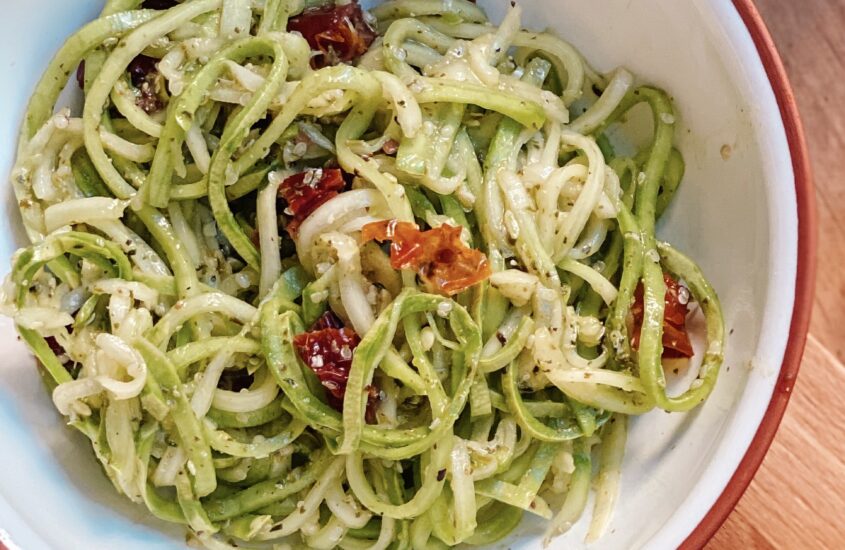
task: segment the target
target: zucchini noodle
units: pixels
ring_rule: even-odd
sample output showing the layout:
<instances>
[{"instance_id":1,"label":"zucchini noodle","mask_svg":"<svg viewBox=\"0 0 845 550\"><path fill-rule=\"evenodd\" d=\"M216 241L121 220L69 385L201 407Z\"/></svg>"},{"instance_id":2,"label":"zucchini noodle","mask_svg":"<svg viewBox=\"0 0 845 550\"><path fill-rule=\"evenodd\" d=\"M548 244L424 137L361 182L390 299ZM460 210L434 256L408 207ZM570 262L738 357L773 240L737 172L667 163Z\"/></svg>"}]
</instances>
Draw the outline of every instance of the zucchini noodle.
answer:
<instances>
[{"instance_id":1,"label":"zucchini noodle","mask_svg":"<svg viewBox=\"0 0 845 550\"><path fill-rule=\"evenodd\" d=\"M523 30L517 4L498 27L470 0L389 0L364 13L355 1L275 0L109 0L99 18L82 28L60 49L37 85L24 118L12 180L30 245L16 252L0 303L43 368L56 409L86 436L116 489L163 520L186 526L193 540L209 548L262 548L284 543L322 549L437 548L494 544L512 532L527 513L547 520L546 543L581 520L592 487L597 493L588 542L612 528L630 416L653 410L688 411L703 402L715 387L724 354L725 332L717 294L694 261L657 237L654 230L684 178L683 156L673 145L676 114L668 94L621 68L599 75L572 45L551 33ZM661 358L679 349L688 302L695 302L704 320L706 343L690 387L673 391ZM654 133L631 157L615 153L630 131L625 114L640 103L652 112ZM56 104L76 68L85 104L79 113Z\"/></svg>"}]
</instances>

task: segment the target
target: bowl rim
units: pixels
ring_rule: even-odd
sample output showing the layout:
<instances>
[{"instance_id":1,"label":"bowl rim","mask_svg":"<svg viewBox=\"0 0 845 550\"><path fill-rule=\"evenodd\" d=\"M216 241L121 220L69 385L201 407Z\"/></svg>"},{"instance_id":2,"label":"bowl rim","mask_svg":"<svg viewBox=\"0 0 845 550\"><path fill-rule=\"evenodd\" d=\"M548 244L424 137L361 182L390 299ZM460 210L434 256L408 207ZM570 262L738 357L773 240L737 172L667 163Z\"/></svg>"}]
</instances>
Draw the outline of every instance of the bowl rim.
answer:
<instances>
[{"instance_id":1,"label":"bowl rim","mask_svg":"<svg viewBox=\"0 0 845 550\"><path fill-rule=\"evenodd\" d=\"M803 128L794 94L783 62L760 12L753 0L732 0L734 6L751 36L777 101L790 152L794 174L798 223L798 246L794 304L787 344L778 378L769 405L750 445L727 485L705 516L679 547L683 550L702 549L733 511L761 464L773 440L782 419L798 374L806 342L814 299L818 229L814 186L810 161Z\"/></svg>"}]
</instances>

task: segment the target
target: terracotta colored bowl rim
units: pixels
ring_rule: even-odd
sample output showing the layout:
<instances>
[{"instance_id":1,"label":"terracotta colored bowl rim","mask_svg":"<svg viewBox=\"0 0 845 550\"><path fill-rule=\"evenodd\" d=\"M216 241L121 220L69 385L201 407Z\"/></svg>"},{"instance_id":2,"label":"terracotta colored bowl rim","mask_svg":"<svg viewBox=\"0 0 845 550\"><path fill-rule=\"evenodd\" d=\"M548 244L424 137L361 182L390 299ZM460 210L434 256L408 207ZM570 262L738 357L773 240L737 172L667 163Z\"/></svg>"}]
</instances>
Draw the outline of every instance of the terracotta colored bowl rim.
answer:
<instances>
[{"instance_id":1,"label":"terracotta colored bowl rim","mask_svg":"<svg viewBox=\"0 0 845 550\"><path fill-rule=\"evenodd\" d=\"M814 187L804 133L794 95L782 61L770 34L753 0L733 0L734 5L748 30L755 45L777 100L791 155L795 181L798 221L798 239L797 268L793 311L787 345L778 379L765 415L747 452L724 490L707 514L680 547L685 550L703 548L733 510L753 478L770 446L783 416L799 371L806 340L814 297L817 230Z\"/></svg>"}]
</instances>

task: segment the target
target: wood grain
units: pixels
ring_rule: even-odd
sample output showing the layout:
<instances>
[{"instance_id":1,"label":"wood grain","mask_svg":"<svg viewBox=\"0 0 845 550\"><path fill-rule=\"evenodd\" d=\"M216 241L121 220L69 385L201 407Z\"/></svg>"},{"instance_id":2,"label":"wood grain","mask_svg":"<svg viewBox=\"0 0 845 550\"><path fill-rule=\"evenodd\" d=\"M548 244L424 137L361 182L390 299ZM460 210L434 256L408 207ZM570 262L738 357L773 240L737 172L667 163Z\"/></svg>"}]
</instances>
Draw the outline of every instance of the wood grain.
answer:
<instances>
[{"instance_id":1,"label":"wood grain","mask_svg":"<svg viewBox=\"0 0 845 550\"><path fill-rule=\"evenodd\" d=\"M740 549L832 549L845 547L845 407L845 268L845 177L845 70L845 3L840 0L756 0L780 50L791 79L805 126L815 176L820 224L817 290L809 340L794 393L780 429L762 466L740 503L708 546L707 550Z\"/></svg>"}]
</instances>

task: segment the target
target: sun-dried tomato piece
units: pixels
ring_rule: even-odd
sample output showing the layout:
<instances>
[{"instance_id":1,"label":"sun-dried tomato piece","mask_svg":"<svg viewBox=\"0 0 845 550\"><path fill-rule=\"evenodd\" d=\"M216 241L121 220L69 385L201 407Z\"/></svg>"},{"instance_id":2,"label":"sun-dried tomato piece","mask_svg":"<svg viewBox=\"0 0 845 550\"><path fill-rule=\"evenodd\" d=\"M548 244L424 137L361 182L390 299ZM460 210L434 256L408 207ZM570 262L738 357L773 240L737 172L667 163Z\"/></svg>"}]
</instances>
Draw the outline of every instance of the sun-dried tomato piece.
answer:
<instances>
[{"instance_id":1,"label":"sun-dried tomato piece","mask_svg":"<svg viewBox=\"0 0 845 550\"><path fill-rule=\"evenodd\" d=\"M414 269L432 290L445 295L453 295L488 278L492 272L486 256L480 251L467 247L461 239L462 228L445 225L422 232L415 224L394 220L370 223L363 227L362 238L364 242L375 240L379 242L391 241L391 266L395 269Z\"/></svg>"},{"instance_id":2,"label":"sun-dried tomato piece","mask_svg":"<svg viewBox=\"0 0 845 550\"><path fill-rule=\"evenodd\" d=\"M360 342L360 338L353 330L345 328L324 328L297 335L294 340L299 356L318 377L323 385L328 391L330 403L337 408L341 409L352 361L353 351Z\"/></svg>"},{"instance_id":3,"label":"sun-dried tomato piece","mask_svg":"<svg viewBox=\"0 0 845 550\"><path fill-rule=\"evenodd\" d=\"M318 169L308 170L285 179L280 185L279 194L288 204L286 213L293 218L287 225L288 234L295 236L301 223L320 206L343 190L345 183L341 169Z\"/></svg>"},{"instance_id":4,"label":"sun-dried tomato piece","mask_svg":"<svg viewBox=\"0 0 845 550\"><path fill-rule=\"evenodd\" d=\"M663 357L668 359L677 358L690 358L695 354L688 334L685 327L677 327L666 322L664 325L663 340L662 338L664 348Z\"/></svg>"},{"instance_id":5,"label":"sun-dried tomato piece","mask_svg":"<svg viewBox=\"0 0 845 550\"><path fill-rule=\"evenodd\" d=\"M136 105L149 114L161 110L164 106L160 93L162 86L157 66L159 60L145 55L139 55L131 62L127 68L132 85L137 89L139 93L136 99Z\"/></svg>"},{"instance_id":6,"label":"sun-dried tomato piece","mask_svg":"<svg viewBox=\"0 0 845 550\"><path fill-rule=\"evenodd\" d=\"M287 30L299 32L307 41L313 51L317 52L311 60L312 67L316 69L343 62L349 62L366 53L377 34L365 19L362 10L356 1L343 5L332 5L306 9L303 13L290 19Z\"/></svg>"},{"instance_id":7,"label":"sun-dried tomato piece","mask_svg":"<svg viewBox=\"0 0 845 550\"><path fill-rule=\"evenodd\" d=\"M154 58L144 55L138 55L129 65L127 68L133 86L140 88L148 79L150 75L158 72L157 67L158 60Z\"/></svg>"},{"instance_id":8,"label":"sun-dried tomato piece","mask_svg":"<svg viewBox=\"0 0 845 550\"><path fill-rule=\"evenodd\" d=\"M342 410L343 403L355 348L359 345L361 339L352 329L343 327L342 322L330 311L319 318L310 331L294 337L294 344L301 359L316 375L327 392L329 404L337 410ZM378 389L373 386L368 386L367 422L374 422L379 393Z\"/></svg>"},{"instance_id":9,"label":"sun-dried tomato piece","mask_svg":"<svg viewBox=\"0 0 845 550\"><path fill-rule=\"evenodd\" d=\"M694 352L686 328L686 318L689 311L688 307L689 291L669 274L664 272L664 282L666 286L666 293L664 301L664 321L662 342L664 358L688 358L693 356ZM631 310L633 325L631 340L632 347L638 350L644 315L644 292L643 285L639 284L635 292L635 300Z\"/></svg>"}]
</instances>

